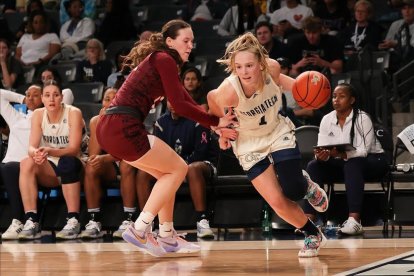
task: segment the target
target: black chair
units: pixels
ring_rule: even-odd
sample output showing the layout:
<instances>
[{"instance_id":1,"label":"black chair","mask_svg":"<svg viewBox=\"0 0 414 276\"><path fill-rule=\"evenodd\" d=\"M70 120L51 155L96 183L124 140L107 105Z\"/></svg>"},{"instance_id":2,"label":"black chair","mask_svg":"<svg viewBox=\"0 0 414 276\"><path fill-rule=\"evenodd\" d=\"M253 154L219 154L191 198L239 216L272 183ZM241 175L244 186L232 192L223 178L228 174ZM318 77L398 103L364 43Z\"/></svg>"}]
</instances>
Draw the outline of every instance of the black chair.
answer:
<instances>
[{"instance_id":1,"label":"black chair","mask_svg":"<svg viewBox=\"0 0 414 276\"><path fill-rule=\"evenodd\" d=\"M263 200L259 194L248 179L231 149L224 151L220 151L218 159L217 170L217 175L213 182L215 203L214 204L214 218L211 224L219 228L219 233L222 227L226 229L230 227L256 227L260 225Z\"/></svg>"},{"instance_id":2,"label":"black chair","mask_svg":"<svg viewBox=\"0 0 414 276\"><path fill-rule=\"evenodd\" d=\"M76 76L76 69L77 67L76 62L72 61L72 62L63 63L59 63L51 66L51 68L55 69L59 74L61 78L62 84L64 84L69 83L74 81Z\"/></svg>"},{"instance_id":3,"label":"black chair","mask_svg":"<svg viewBox=\"0 0 414 276\"><path fill-rule=\"evenodd\" d=\"M75 106L78 103L84 102L89 103L97 103L101 102L103 95L104 84L100 82L87 82L83 83L68 83L67 88L71 89L73 93L74 97L74 102Z\"/></svg>"},{"instance_id":4,"label":"black chair","mask_svg":"<svg viewBox=\"0 0 414 276\"><path fill-rule=\"evenodd\" d=\"M102 107L102 104L98 103L93 103L83 102L79 102L81 103L76 103L73 105L77 107L82 111L82 115L86 125L86 127L89 133L89 127L90 119L95 116L98 115Z\"/></svg>"},{"instance_id":5,"label":"black chair","mask_svg":"<svg viewBox=\"0 0 414 276\"><path fill-rule=\"evenodd\" d=\"M131 50L133 47L136 41L132 40L125 40L121 41L114 41L110 43L109 44L106 48L105 50L106 56L106 58L112 62L114 62L115 57L118 52L122 49L126 49Z\"/></svg>"},{"instance_id":6,"label":"black chair","mask_svg":"<svg viewBox=\"0 0 414 276\"><path fill-rule=\"evenodd\" d=\"M205 56L210 56L214 57L219 58L223 56L228 45L235 37L231 36L227 37L196 37L194 44L194 48L193 51L195 52L196 56L204 55Z\"/></svg>"},{"instance_id":7,"label":"black chair","mask_svg":"<svg viewBox=\"0 0 414 276\"><path fill-rule=\"evenodd\" d=\"M220 37L217 32L218 26L220 22L220 20L216 20L200 21L193 21L190 23L192 27L193 33L194 31L194 36L198 38L201 37Z\"/></svg>"},{"instance_id":8,"label":"black chair","mask_svg":"<svg viewBox=\"0 0 414 276\"><path fill-rule=\"evenodd\" d=\"M15 12L11 12L13 13L5 13L1 15L6 19L6 20L8 24L10 31L15 34L17 33L18 29L22 24L26 15L25 13Z\"/></svg>"},{"instance_id":9,"label":"black chair","mask_svg":"<svg viewBox=\"0 0 414 276\"><path fill-rule=\"evenodd\" d=\"M313 149L317 144L318 139L319 127L310 125L307 125L296 128L295 133L296 139L302 158L302 168L306 168L308 162L314 159L314 154Z\"/></svg>"}]
</instances>

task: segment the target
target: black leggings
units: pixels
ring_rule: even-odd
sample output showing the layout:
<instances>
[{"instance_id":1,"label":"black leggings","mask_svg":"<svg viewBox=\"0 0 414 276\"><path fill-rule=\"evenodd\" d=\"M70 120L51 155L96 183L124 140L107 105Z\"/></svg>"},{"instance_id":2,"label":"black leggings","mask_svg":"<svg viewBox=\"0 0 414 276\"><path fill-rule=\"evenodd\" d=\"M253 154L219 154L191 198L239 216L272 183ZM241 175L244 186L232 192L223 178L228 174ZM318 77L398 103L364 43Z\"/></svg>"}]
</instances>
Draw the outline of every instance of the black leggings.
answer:
<instances>
[{"instance_id":1,"label":"black leggings","mask_svg":"<svg viewBox=\"0 0 414 276\"><path fill-rule=\"evenodd\" d=\"M24 221L24 210L19 187L19 182L20 162L10 162L6 163L0 163L0 173L8 195L9 203L11 208L11 212L12 218L19 219L20 221Z\"/></svg>"},{"instance_id":2,"label":"black leggings","mask_svg":"<svg viewBox=\"0 0 414 276\"><path fill-rule=\"evenodd\" d=\"M278 162L274 165L279 181L285 196L293 201L297 201L304 198L307 191L307 182L303 175L301 165L301 159L289 159L291 160L286 160Z\"/></svg>"}]
</instances>

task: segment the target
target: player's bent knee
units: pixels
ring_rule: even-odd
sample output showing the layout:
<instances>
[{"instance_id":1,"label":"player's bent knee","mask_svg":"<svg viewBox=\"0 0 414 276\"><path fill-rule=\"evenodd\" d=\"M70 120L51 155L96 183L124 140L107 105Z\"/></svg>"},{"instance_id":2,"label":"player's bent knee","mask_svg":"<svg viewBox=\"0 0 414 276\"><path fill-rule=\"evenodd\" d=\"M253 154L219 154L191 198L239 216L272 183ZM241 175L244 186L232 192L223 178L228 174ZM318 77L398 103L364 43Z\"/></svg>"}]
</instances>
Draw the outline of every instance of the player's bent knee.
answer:
<instances>
[{"instance_id":1,"label":"player's bent knee","mask_svg":"<svg viewBox=\"0 0 414 276\"><path fill-rule=\"evenodd\" d=\"M81 181L80 180L81 172L82 168L82 164L80 160L76 157L70 156L64 156L60 158L57 166L57 170L58 174L61 178L61 183L64 184L68 184Z\"/></svg>"}]
</instances>

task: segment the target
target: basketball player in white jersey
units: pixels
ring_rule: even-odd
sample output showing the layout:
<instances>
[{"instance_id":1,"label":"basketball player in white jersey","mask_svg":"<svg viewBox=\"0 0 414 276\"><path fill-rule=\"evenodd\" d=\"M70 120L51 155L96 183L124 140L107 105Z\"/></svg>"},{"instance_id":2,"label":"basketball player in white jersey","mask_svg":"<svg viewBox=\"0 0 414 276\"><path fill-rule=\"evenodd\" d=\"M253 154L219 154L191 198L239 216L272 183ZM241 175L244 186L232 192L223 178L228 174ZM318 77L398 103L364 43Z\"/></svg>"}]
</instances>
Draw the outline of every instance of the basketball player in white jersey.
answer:
<instances>
[{"instance_id":1,"label":"basketball player in white jersey","mask_svg":"<svg viewBox=\"0 0 414 276\"><path fill-rule=\"evenodd\" d=\"M246 33L233 41L227 48L225 55L219 62L227 66L226 70L231 74L219 87L208 94L208 104L212 113L218 116L223 116L225 109L233 110L239 122L237 141L233 141L220 137L219 141L221 149L226 149L232 146L233 150L249 179L257 190L280 217L302 231L305 235L304 247L299 252L298 257L313 257L318 255L319 248L327 241L321 231L308 219L299 205L295 202L305 197L315 209L324 212L329 205L325 191L310 179L306 172L302 173L300 155L294 134L295 128L292 122L278 113L282 103L281 98L282 90L291 90L294 80L286 75L280 74L280 67L277 61L268 58L267 53L252 33Z\"/></svg>"},{"instance_id":2,"label":"basketball player in white jersey","mask_svg":"<svg viewBox=\"0 0 414 276\"><path fill-rule=\"evenodd\" d=\"M47 187L56 187L62 184L62 189L68 210L67 223L61 231L55 237L63 239L73 239L77 237L80 231L79 215L80 203L80 175L83 165L79 158L80 154L82 135L84 124L81 112L78 108L62 103L63 96L62 91L58 84L53 80L44 84L42 95L43 108L36 109L33 113L30 132L28 156L20 162L19 184L26 217L26 221L22 231L18 235L18 239L35 239L41 237L37 208L38 184Z\"/></svg>"}]
</instances>

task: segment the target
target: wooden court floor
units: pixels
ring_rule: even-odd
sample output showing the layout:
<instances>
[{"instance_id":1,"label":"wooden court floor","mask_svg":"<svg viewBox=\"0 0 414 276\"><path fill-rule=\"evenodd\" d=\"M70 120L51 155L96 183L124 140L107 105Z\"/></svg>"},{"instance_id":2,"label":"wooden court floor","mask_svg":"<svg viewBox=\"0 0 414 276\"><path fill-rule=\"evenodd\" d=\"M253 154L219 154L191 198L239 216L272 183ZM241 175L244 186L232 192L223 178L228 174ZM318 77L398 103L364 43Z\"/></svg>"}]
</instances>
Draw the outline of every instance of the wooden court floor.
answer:
<instances>
[{"instance_id":1,"label":"wooden court floor","mask_svg":"<svg viewBox=\"0 0 414 276\"><path fill-rule=\"evenodd\" d=\"M0 275L28 275L32 276L49 275L199 275L222 275L226 274L237 275L331 275L342 273L341 275L379 275L377 274L351 274L351 270L379 262L386 259L412 251L414 257L414 237L391 238L373 237L368 238L353 238L339 239L335 237L328 240L327 246L321 250L319 258L299 259L297 254L302 242L300 237L289 239L281 239L271 238L267 240L251 240L247 238L232 240L224 240L198 241L202 248L200 254L190 255L179 255L157 258L142 253L132 246L122 241L108 242L86 242L79 240L53 243L19 242L3 242L0 246ZM412 273L403 275L414 275L414 261ZM394 275L391 269L387 275Z\"/></svg>"}]
</instances>

